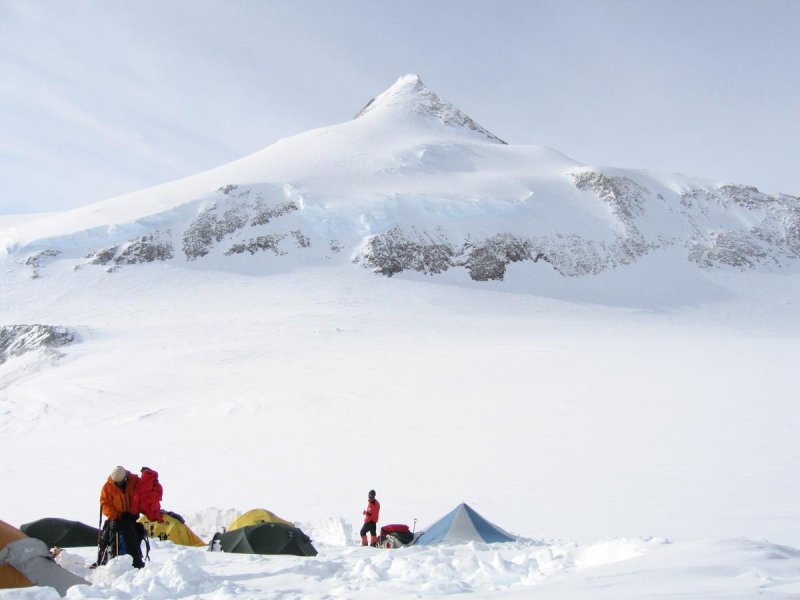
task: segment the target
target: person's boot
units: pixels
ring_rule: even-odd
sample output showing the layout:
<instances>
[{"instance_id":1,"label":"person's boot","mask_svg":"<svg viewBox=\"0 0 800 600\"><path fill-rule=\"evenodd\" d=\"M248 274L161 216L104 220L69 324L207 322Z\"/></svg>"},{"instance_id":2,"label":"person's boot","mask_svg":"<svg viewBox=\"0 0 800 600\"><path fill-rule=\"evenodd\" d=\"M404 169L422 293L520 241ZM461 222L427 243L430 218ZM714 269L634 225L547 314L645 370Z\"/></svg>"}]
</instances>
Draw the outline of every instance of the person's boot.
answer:
<instances>
[{"instance_id":1,"label":"person's boot","mask_svg":"<svg viewBox=\"0 0 800 600\"><path fill-rule=\"evenodd\" d=\"M366 535L361 537L362 546L367 546L368 544L367 537Z\"/></svg>"},{"instance_id":2,"label":"person's boot","mask_svg":"<svg viewBox=\"0 0 800 600\"><path fill-rule=\"evenodd\" d=\"M377 546L377 536L371 536L371 539L370 546L375 547Z\"/></svg>"}]
</instances>

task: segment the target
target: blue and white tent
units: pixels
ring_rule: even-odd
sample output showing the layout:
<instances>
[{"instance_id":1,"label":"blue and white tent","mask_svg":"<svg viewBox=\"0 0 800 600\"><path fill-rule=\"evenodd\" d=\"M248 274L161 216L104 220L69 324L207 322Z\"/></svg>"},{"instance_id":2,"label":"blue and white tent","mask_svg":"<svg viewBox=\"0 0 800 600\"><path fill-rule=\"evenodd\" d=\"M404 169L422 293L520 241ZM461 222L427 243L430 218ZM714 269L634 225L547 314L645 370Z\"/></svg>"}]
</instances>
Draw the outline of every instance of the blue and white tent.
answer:
<instances>
[{"instance_id":1,"label":"blue and white tent","mask_svg":"<svg viewBox=\"0 0 800 600\"><path fill-rule=\"evenodd\" d=\"M418 537L415 544L428 545L444 543L466 543L472 541L484 543L505 542L517 541L517 537L501 529L484 518L473 509L465 503L461 503L452 511L423 531Z\"/></svg>"}]
</instances>

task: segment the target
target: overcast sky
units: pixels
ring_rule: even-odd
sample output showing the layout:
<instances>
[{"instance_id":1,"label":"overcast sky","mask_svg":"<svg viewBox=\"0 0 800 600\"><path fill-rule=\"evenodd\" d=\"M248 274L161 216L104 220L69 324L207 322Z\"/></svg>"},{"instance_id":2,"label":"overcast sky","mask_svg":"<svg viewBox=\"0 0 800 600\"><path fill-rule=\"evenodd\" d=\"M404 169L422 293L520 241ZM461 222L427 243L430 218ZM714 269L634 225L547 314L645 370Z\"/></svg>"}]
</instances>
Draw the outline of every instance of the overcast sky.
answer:
<instances>
[{"instance_id":1,"label":"overcast sky","mask_svg":"<svg viewBox=\"0 0 800 600\"><path fill-rule=\"evenodd\" d=\"M193 174L246 155L289 135L348 120L370 99L406 73L418 73L427 86L510 144L545 144L587 164L651 169L752 184L768 192L800 193L800 0L706 1L370 0L276 0L92 1L0 0L0 213L64 209Z\"/></svg>"}]
</instances>

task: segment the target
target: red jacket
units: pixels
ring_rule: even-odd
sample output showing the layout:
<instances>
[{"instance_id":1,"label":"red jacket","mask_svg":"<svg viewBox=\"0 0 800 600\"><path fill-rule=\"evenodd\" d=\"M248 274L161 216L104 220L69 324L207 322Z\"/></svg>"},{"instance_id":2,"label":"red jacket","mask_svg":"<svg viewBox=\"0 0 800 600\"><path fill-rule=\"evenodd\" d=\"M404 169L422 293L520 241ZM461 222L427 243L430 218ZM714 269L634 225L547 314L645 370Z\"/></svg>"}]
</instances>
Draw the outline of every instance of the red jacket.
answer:
<instances>
[{"instance_id":1,"label":"red jacket","mask_svg":"<svg viewBox=\"0 0 800 600\"><path fill-rule=\"evenodd\" d=\"M125 490L116 485L110 477L107 480L102 489L100 499L101 508L104 515L110 520L116 520L124 513L131 513L138 517L138 509L134 507L134 497L139 481L139 477L134 474L129 474Z\"/></svg>"},{"instance_id":2,"label":"red jacket","mask_svg":"<svg viewBox=\"0 0 800 600\"><path fill-rule=\"evenodd\" d=\"M372 522L377 523L379 519L380 505L379 501L376 499L369 499L367 507L365 511L365 522Z\"/></svg>"}]
</instances>

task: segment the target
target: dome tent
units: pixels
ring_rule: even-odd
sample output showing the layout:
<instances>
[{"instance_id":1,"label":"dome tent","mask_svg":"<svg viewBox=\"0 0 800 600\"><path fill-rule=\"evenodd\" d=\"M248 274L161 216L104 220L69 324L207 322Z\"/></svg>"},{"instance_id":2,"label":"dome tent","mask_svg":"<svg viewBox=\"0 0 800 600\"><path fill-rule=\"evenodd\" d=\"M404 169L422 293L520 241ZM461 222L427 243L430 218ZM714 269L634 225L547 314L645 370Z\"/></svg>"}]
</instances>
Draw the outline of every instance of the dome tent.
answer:
<instances>
[{"instance_id":1,"label":"dome tent","mask_svg":"<svg viewBox=\"0 0 800 600\"><path fill-rule=\"evenodd\" d=\"M298 528L278 523L261 523L263 524L244 526L228 532L215 534L209 546L209 550L214 550L217 543L223 552L252 554L284 554L302 556L316 556L317 552L307 535Z\"/></svg>"},{"instance_id":2,"label":"dome tent","mask_svg":"<svg viewBox=\"0 0 800 600\"><path fill-rule=\"evenodd\" d=\"M207 544L187 526L182 516L176 513L162 510L162 514L163 522L150 521L146 516L142 516L137 520L144 525L146 533L148 537L171 541L176 544L187 546L204 546Z\"/></svg>"},{"instance_id":3,"label":"dome tent","mask_svg":"<svg viewBox=\"0 0 800 600\"><path fill-rule=\"evenodd\" d=\"M230 531L247 526L265 523L279 523L293 528L295 523L285 520L268 510L258 508L245 512L229 524L228 531Z\"/></svg>"},{"instance_id":4,"label":"dome tent","mask_svg":"<svg viewBox=\"0 0 800 600\"><path fill-rule=\"evenodd\" d=\"M43 518L20 526L21 531L30 537L41 540L49 547L57 546L64 548L97 546L99 538L99 529L80 522L58 518Z\"/></svg>"},{"instance_id":5,"label":"dome tent","mask_svg":"<svg viewBox=\"0 0 800 600\"><path fill-rule=\"evenodd\" d=\"M52 587L62 596L66 595L68 588L77 585L89 585L87 581L58 565L53 559L46 545L41 540L30 537L7 523L0 520L0 589L29 587L34 585Z\"/></svg>"},{"instance_id":6,"label":"dome tent","mask_svg":"<svg viewBox=\"0 0 800 600\"><path fill-rule=\"evenodd\" d=\"M483 543L509 542L516 541L517 537L510 534L487 520L465 503L461 503L450 512L419 534L415 543L421 545L430 545L444 543L465 543L473 541Z\"/></svg>"}]
</instances>

